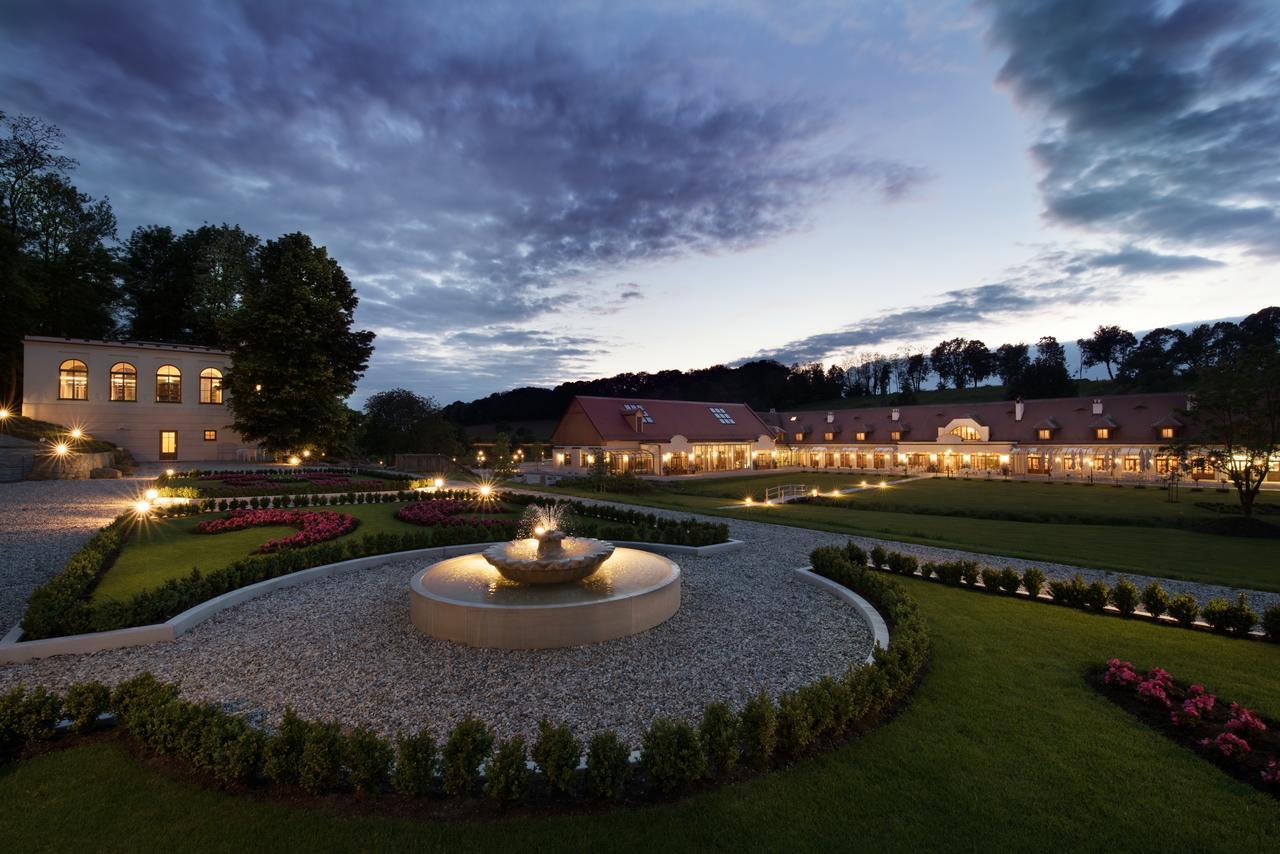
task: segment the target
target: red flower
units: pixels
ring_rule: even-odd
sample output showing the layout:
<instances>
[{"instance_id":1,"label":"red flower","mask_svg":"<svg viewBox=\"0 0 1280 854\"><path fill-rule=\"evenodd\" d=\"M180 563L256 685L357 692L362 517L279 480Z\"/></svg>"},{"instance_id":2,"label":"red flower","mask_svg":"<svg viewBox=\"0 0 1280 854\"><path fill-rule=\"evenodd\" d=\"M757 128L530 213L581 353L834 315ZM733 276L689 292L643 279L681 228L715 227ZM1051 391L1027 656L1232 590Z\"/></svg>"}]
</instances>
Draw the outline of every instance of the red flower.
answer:
<instances>
[{"instance_id":1,"label":"red flower","mask_svg":"<svg viewBox=\"0 0 1280 854\"><path fill-rule=\"evenodd\" d=\"M238 509L230 511L224 518L203 521L196 526L195 533L204 534L214 534L254 527L279 525L300 528L297 534L268 541L259 547L255 552L268 553L285 549L302 547L337 538L353 531L358 526L358 520L353 516L332 511L317 511L274 509Z\"/></svg>"}]
</instances>

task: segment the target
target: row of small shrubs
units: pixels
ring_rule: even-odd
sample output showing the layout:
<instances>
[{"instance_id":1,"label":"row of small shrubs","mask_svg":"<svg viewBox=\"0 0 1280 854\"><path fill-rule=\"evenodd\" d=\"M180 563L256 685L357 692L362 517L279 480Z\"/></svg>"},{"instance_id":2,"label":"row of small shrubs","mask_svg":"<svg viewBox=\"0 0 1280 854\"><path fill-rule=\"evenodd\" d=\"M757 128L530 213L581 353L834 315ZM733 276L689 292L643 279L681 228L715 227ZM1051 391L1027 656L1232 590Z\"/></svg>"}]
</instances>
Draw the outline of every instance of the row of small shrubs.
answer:
<instances>
[{"instance_id":1,"label":"row of small shrubs","mask_svg":"<svg viewBox=\"0 0 1280 854\"><path fill-rule=\"evenodd\" d=\"M182 480L196 478L219 473L214 471L196 469L187 471L176 472L172 475L163 473L155 479L154 485L162 496L197 499L207 498L239 497L248 494L259 496L293 495L339 492L346 492L343 486L305 483L277 483L270 486L223 486L205 485L197 486L181 484ZM350 476L359 475L389 481L387 488L413 488L412 484L429 485L425 482L415 481L412 476L397 472L388 472L378 469L346 468L300 469L295 467L283 468L255 469L250 473L267 478L274 476L291 476L303 473L319 473ZM245 474L241 470L225 474Z\"/></svg>"},{"instance_id":2,"label":"row of small shrubs","mask_svg":"<svg viewBox=\"0 0 1280 854\"><path fill-rule=\"evenodd\" d=\"M1022 588L1034 600L1045 590L1056 604L1101 612L1112 606L1125 618L1137 615L1140 604L1154 621L1167 614L1180 625L1191 627L1201 617L1214 632L1246 637L1260 620L1242 592L1235 603L1216 597L1201 606L1191 594L1169 595L1158 582L1152 581L1142 589L1126 578L1111 586L1099 580L1086 582L1079 573L1068 579L1048 580L1041 569L1030 567L1021 574L1012 567L998 568L982 567L978 562L966 560L921 563L913 555L887 551L878 545L867 552L851 544L849 548L853 559L887 572L908 576L916 575L954 586L983 587L987 592L1014 595ZM1266 639L1280 643L1280 609L1279 605L1266 609L1261 620Z\"/></svg>"},{"instance_id":3,"label":"row of small shrubs","mask_svg":"<svg viewBox=\"0 0 1280 854\"><path fill-rule=\"evenodd\" d=\"M264 733L217 706L180 699L177 687L144 673L109 690L96 682L74 685L63 698L42 689L17 688L0 698L0 762L15 758L28 745L54 737L60 720L70 718L72 732L87 732L103 724L103 714L111 714L133 736L158 753L183 759L225 785L251 785L266 782L297 787L313 795L349 790L373 799L393 791L408 797L485 795L504 802L518 801L533 793L546 798L578 797L617 800L628 794L668 796L705 781L725 780L787 763L838 741L906 696L928 658L929 640L919 610L900 585L854 562L845 549L830 547L812 553L814 570L874 602L893 630L888 649L876 648L873 662L851 665L842 678L826 677L773 699L762 691L736 711L720 701L707 704L698 725L663 717L655 720L641 737L639 765L632 766L629 747L611 730L596 733L587 743L584 767L579 768L584 746L566 725L543 720L531 745L521 735L499 741L483 721L469 717L456 724L442 745L424 731L390 741L365 728L345 729L333 722L303 720L288 708L275 734Z\"/></svg>"}]
</instances>

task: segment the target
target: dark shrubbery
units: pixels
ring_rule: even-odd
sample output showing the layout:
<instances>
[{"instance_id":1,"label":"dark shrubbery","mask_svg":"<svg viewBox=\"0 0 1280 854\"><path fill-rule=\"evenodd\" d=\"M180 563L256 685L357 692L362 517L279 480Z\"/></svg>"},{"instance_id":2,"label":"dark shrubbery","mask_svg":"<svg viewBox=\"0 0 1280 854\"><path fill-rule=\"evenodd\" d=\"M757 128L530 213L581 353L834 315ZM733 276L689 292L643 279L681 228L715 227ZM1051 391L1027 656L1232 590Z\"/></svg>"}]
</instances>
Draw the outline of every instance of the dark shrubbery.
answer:
<instances>
[{"instance_id":1,"label":"dark shrubbery","mask_svg":"<svg viewBox=\"0 0 1280 854\"><path fill-rule=\"evenodd\" d=\"M792 759L802 756L812 744L815 737L812 717L805 695L800 691L780 693L778 700L778 724L777 731L778 753L785 758Z\"/></svg>"},{"instance_id":2,"label":"dark shrubbery","mask_svg":"<svg viewBox=\"0 0 1280 854\"><path fill-rule=\"evenodd\" d=\"M871 550L869 554L871 565L878 569L883 569L887 566L888 554L885 549L876 544Z\"/></svg>"},{"instance_id":3,"label":"dark shrubbery","mask_svg":"<svg viewBox=\"0 0 1280 854\"><path fill-rule=\"evenodd\" d=\"M1110 601L1123 617L1130 617L1135 613L1140 599L1140 593L1136 585L1126 579L1122 578L1112 589L1110 593Z\"/></svg>"},{"instance_id":4,"label":"dark shrubbery","mask_svg":"<svg viewBox=\"0 0 1280 854\"><path fill-rule=\"evenodd\" d=\"M1103 581L1094 581L1085 586L1083 603L1085 607L1097 611L1104 611L1111 599L1109 587Z\"/></svg>"},{"instance_id":5,"label":"dark shrubbery","mask_svg":"<svg viewBox=\"0 0 1280 854\"><path fill-rule=\"evenodd\" d=\"M594 735L589 743L587 758L586 779L588 792L593 798L615 800L620 799L624 794L626 785L631 776L630 751L612 730L607 730Z\"/></svg>"},{"instance_id":6,"label":"dark shrubbery","mask_svg":"<svg viewBox=\"0 0 1280 854\"><path fill-rule=\"evenodd\" d=\"M1220 599L1213 599L1206 603L1201 610L1201 615L1215 632L1246 635L1257 621L1257 615L1249 605L1243 593L1239 593L1236 603L1232 604Z\"/></svg>"},{"instance_id":7,"label":"dark shrubbery","mask_svg":"<svg viewBox=\"0 0 1280 854\"><path fill-rule=\"evenodd\" d=\"M338 724L329 722L313 722L308 725L298 763L298 783L303 790L314 795L322 794L337 789L342 781L343 762L346 751L345 741Z\"/></svg>"},{"instance_id":8,"label":"dark shrubbery","mask_svg":"<svg viewBox=\"0 0 1280 854\"><path fill-rule=\"evenodd\" d=\"M378 797L388 787L394 752L387 740L366 728L359 728L348 735L346 741L346 762L350 772L350 781L356 792L369 797Z\"/></svg>"},{"instance_id":9,"label":"dark shrubbery","mask_svg":"<svg viewBox=\"0 0 1280 854\"><path fill-rule=\"evenodd\" d=\"M1199 613L1199 607L1194 597L1188 594L1180 594L1169 601L1168 612L1180 625L1191 627Z\"/></svg>"},{"instance_id":10,"label":"dark shrubbery","mask_svg":"<svg viewBox=\"0 0 1280 854\"><path fill-rule=\"evenodd\" d=\"M88 597L104 573L114 562L124 542L127 530L126 518L122 516L101 530L83 547L72 556L61 570L49 581L35 590L29 601L21 623L24 636L33 639L93 631L92 607L88 601Z\"/></svg>"},{"instance_id":11,"label":"dark shrubbery","mask_svg":"<svg viewBox=\"0 0 1280 854\"><path fill-rule=\"evenodd\" d=\"M438 756L436 744L426 729L414 735L400 737L397 742L397 759L392 781L395 790L401 794L413 797L423 797L431 793L434 787L435 770Z\"/></svg>"},{"instance_id":12,"label":"dark shrubbery","mask_svg":"<svg viewBox=\"0 0 1280 854\"><path fill-rule=\"evenodd\" d=\"M464 795L469 793L479 781L479 766L489 754L493 744L493 734L481 720L469 717L456 724L449 736L442 753L443 787L446 793L452 795Z\"/></svg>"},{"instance_id":13,"label":"dark shrubbery","mask_svg":"<svg viewBox=\"0 0 1280 854\"><path fill-rule=\"evenodd\" d=\"M993 594L999 591L1000 583L1000 571L994 568L984 567L981 571L981 575L982 583L986 591Z\"/></svg>"},{"instance_id":14,"label":"dark shrubbery","mask_svg":"<svg viewBox=\"0 0 1280 854\"><path fill-rule=\"evenodd\" d=\"M87 732L96 726L101 715L108 710L110 702L110 690L100 683L89 682L73 684L68 690L64 701L63 712L71 721L73 732Z\"/></svg>"},{"instance_id":15,"label":"dark shrubbery","mask_svg":"<svg viewBox=\"0 0 1280 854\"><path fill-rule=\"evenodd\" d=\"M1031 567L1024 571L1022 578L1022 582L1029 596L1034 599L1039 596L1044 587L1045 579L1045 575L1042 570L1035 567Z\"/></svg>"},{"instance_id":16,"label":"dark shrubbery","mask_svg":"<svg viewBox=\"0 0 1280 854\"><path fill-rule=\"evenodd\" d=\"M997 583L1001 592L1007 595L1015 595L1018 591L1021 580L1016 570L1011 567L1005 567L999 571Z\"/></svg>"},{"instance_id":17,"label":"dark shrubbery","mask_svg":"<svg viewBox=\"0 0 1280 854\"><path fill-rule=\"evenodd\" d=\"M738 761L741 750L737 715L723 702L711 702L705 706L699 728L699 736L710 777L723 777L733 770Z\"/></svg>"},{"instance_id":18,"label":"dark shrubbery","mask_svg":"<svg viewBox=\"0 0 1280 854\"><path fill-rule=\"evenodd\" d=\"M1152 581L1143 590L1141 599L1144 609L1154 618L1158 618L1170 610L1170 597L1158 582Z\"/></svg>"},{"instance_id":19,"label":"dark shrubbery","mask_svg":"<svg viewBox=\"0 0 1280 854\"><path fill-rule=\"evenodd\" d=\"M1272 642L1280 643L1280 605L1275 605L1265 610L1262 619L1262 623L1266 639Z\"/></svg>"},{"instance_id":20,"label":"dark shrubbery","mask_svg":"<svg viewBox=\"0 0 1280 854\"><path fill-rule=\"evenodd\" d=\"M517 735L500 742L486 768L485 792L488 796L501 801L515 801L523 797L531 775L527 765L527 752L524 737Z\"/></svg>"},{"instance_id":21,"label":"dark shrubbery","mask_svg":"<svg viewBox=\"0 0 1280 854\"><path fill-rule=\"evenodd\" d=\"M765 692L761 692L747 701L740 716L739 726L742 745L742 759L748 766L757 770L767 768L772 760L777 744L777 709L772 699Z\"/></svg>"},{"instance_id":22,"label":"dark shrubbery","mask_svg":"<svg viewBox=\"0 0 1280 854\"><path fill-rule=\"evenodd\" d=\"M687 723L663 717L656 718L643 735L640 762L641 767L650 785L661 793L671 794L684 788L706 775L706 762L698 736Z\"/></svg>"},{"instance_id":23,"label":"dark shrubbery","mask_svg":"<svg viewBox=\"0 0 1280 854\"><path fill-rule=\"evenodd\" d=\"M543 775L550 790L555 793L568 794L581 754L581 744L573 735L568 725L553 726L545 717L538 724L539 733L531 752L533 758Z\"/></svg>"}]
</instances>

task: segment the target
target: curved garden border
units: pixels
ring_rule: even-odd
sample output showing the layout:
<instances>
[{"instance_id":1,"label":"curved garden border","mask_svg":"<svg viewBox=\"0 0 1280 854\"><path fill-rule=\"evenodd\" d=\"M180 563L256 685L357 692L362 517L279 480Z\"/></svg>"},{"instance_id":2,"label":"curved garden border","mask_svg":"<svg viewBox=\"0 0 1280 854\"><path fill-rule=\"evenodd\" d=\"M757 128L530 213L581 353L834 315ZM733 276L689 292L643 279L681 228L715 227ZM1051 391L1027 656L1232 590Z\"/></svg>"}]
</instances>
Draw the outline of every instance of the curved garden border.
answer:
<instances>
[{"instance_id":1,"label":"curved garden border","mask_svg":"<svg viewBox=\"0 0 1280 854\"><path fill-rule=\"evenodd\" d=\"M367 568L398 560L417 558L440 559L473 553L495 543L494 541L384 553L318 566L279 576L233 590L194 606L162 623L91 633L22 642L21 625L14 627L0 642L0 664L14 664L54 655L91 653L111 649L171 641L224 610L279 589L295 586L340 573ZM697 546L627 541L614 541L616 545L659 553L704 557L735 551L744 545L743 541L732 539L726 542L705 546Z\"/></svg>"}]
</instances>

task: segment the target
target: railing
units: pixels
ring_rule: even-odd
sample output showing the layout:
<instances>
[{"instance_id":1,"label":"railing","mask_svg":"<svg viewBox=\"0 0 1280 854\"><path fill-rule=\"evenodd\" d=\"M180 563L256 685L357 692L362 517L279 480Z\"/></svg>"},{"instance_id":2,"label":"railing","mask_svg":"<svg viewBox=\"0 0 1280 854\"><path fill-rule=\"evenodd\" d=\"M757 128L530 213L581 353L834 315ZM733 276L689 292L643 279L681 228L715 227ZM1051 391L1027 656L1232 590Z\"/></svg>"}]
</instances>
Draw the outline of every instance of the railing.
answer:
<instances>
[{"instance_id":1,"label":"railing","mask_svg":"<svg viewBox=\"0 0 1280 854\"><path fill-rule=\"evenodd\" d=\"M808 494L810 488L804 484L789 484L767 487L765 495L766 503L783 503Z\"/></svg>"}]
</instances>

